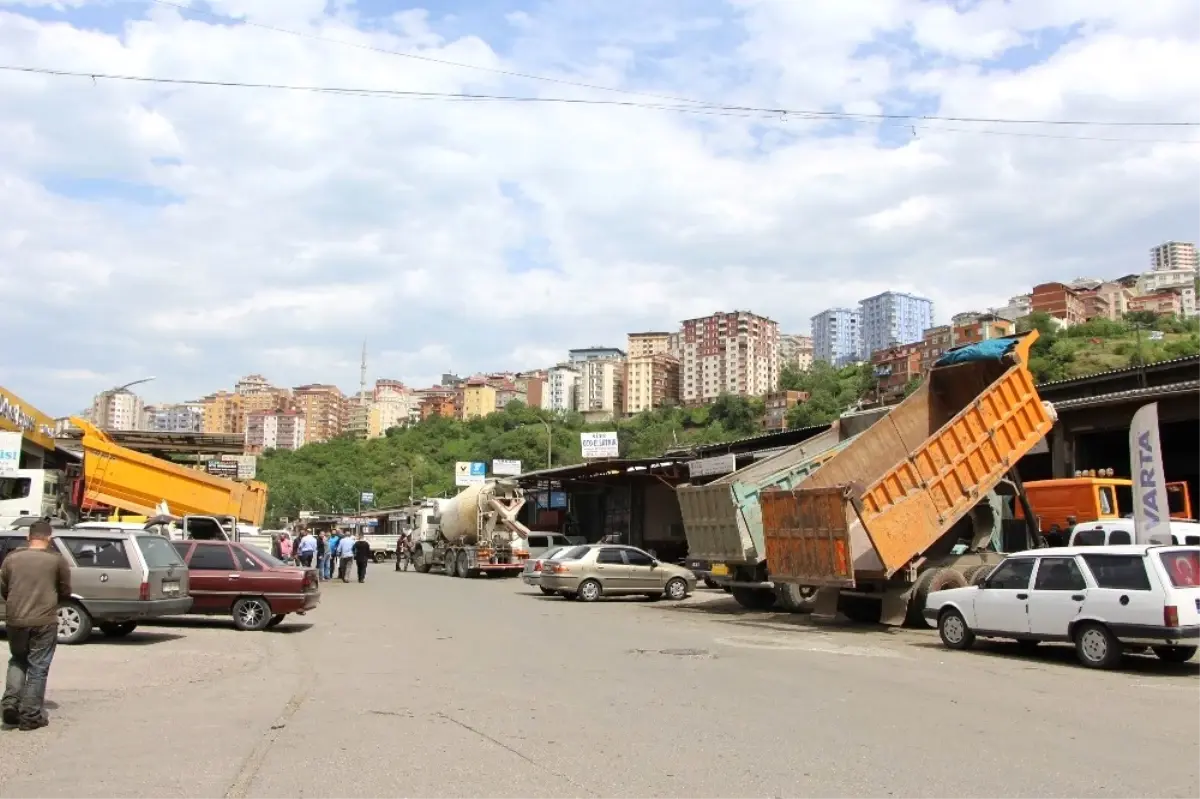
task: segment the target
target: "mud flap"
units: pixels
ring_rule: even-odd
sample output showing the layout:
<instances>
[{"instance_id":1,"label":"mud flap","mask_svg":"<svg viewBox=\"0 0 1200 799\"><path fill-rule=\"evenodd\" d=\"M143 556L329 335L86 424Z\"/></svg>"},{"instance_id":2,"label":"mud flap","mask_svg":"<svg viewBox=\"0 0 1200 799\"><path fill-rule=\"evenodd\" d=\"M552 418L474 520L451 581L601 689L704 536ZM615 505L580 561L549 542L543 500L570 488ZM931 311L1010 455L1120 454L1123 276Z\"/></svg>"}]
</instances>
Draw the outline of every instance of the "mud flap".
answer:
<instances>
[{"instance_id":1,"label":"mud flap","mask_svg":"<svg viewBox=\"0 0 1200 799\"><path fill-rule=\"evenodd\" d=\"M811 616L812 621L816 623L832 623L837 616L840 591L839 587L823 587L817 590Z\"/></svg>"},{"instance_id":2,"label":"mud flap","mask_svg":"<svg viewBox=\"0 0 1200 799\"><path fill-rule=\"evenodd\" d=\"M883 596L880 623L886 626L902 626L905 622L913 592L912 587L904 590L893 590L885 592Z\"/></svg>"}]
</instances>

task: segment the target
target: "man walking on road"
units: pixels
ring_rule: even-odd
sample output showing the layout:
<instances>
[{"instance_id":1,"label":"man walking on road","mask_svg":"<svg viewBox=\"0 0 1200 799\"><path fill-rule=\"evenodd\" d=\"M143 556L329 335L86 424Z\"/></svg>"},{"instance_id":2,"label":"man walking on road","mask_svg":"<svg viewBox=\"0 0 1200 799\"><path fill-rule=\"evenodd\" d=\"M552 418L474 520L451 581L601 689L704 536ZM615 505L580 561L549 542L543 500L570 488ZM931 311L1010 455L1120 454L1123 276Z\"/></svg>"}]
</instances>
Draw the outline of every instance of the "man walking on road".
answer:
<instances>
[{"instance_id":1,"label":"man walking on road","mask_svg":"<svg viewBox=\"0 0 1200 799\"><path fill-rule=\"evenodd\" d=\"M339 577L344 583L349 582L349 571L355 552L355 540L348 532L341 537L338 545L339 571Z\"/></svg>"},{"instance_id":2,"label":"man walking on road","mask_svg":"<svg viewBox=\"0 0 1200 799\"><path fill-rule=\"evenodd\" d=\"M370 543L365 541L361 532L357 535L357 539L353 544L353 555L357 570L357 578L359 583L364 583L368 564L371 557Z\"/></svg>"},{"instance_id":3,"label":"man walking on road","mask_svg":"<svg viewBox=\"0 0 1200 799\"><path fill-rule=\"evenodd\" d=\"M315 561L315 565L317 569L318 579L328 579L327 568L328 570L328 557L329 547L326 535L323 531L317 534L317 547Z\"/></svg>"},{"instance_id":4,"label":"man walking on road","mask_svg":"<svg viewBox=\"0 0 1200 799\"><path fill-rule=\"evenodd\" d=\"M341 536L339 532L335 530L332 533L329 543L329 562L326 568L326 579L333 579L335 574L340 574L339 561L340 563L339 546Z\"/></svg>"},{"instance_id":5,"label":"man walking on road","mask_svg":"<svg viewBox=\"0 0 1200 799\"><path fill-rule=\"evenodd\" d=\"M310 568L313 564L313 560L317 550L317 540L311 531L306 531L297 544L297 552L300 565L306 568Z\"/></svg>"},{"instance_id":6,"label":"man walking on road","mask_svg":"<svg viewBox=\"0 0 1200 799\"><path fill-rule=\"evenodd\" d=\"M4 724L19 726L20 730L35 730L48 724L44 703L46 684L57 641L57 609L60 602L71 598L70 570L64 558L51 547L52 527L47 521L38 521L29 526L28 547L9 553L0 567L0 597L6 601L6 624L10 655L5 688L0 707Z\"/></svg>"}]
</instances>

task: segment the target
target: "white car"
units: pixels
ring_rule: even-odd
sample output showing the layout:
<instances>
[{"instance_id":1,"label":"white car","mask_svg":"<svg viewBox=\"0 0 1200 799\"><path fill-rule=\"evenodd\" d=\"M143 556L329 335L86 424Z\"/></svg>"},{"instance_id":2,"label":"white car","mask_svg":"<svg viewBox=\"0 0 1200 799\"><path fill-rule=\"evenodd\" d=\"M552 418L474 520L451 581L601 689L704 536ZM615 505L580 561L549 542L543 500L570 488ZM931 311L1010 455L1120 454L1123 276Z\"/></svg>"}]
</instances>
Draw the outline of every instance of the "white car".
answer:
<instances>
[{"instance_id":1,"label":"white car","mask_svg":"<svg viewBox=\"0 0 1200 799\"><path fill-rule=\"evenodd\" d=\"M1121 544L1132 544L1135 533L1135 524L1133 519L1117 519L1079 523L1072 528L1068 546L1107 546ZM1200 545L1200 522L1172 520L1169 524L1170 542L1165 535L1150 537L1153 543L1170 544Z\"/></svg>"},{"instance_id":2,"label":"white car","mask_svg":"<svg viewBox=\"0 0 1200 799\"><path fill-rule=\"evenodd\" d=\"M981 584L929 593L923 617L937 629L946 648L967 650L978 637L1014 639L1030 647L1042 642L1072 642L1083 665L1095 668L1112 668L1120 662L1124 650L1150 647L1162 661L1185 662L1195 655L1200 637L1200 546L1125 545L1068 547L1032 550L1008 556Z\"/></svg>"}]
</instances>

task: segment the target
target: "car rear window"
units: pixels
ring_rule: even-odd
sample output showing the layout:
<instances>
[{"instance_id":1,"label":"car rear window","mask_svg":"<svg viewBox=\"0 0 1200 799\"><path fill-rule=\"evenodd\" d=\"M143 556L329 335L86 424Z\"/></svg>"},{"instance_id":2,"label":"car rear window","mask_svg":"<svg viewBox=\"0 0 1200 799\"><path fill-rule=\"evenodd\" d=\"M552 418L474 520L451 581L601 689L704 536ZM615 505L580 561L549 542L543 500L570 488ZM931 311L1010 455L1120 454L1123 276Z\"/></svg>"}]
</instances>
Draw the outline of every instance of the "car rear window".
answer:
<instances>
[{"instance_id":1,"label":"car rear window","mask_svg":"<svg viewBox=\"0 0 1200 799\"><path fill-rule=\"evenodd\" d=\"M1105 531L1101 528L1086 530L1076 530L1071 542L1075 546L1103 546L1105 542Z\"/></svg>"},{"instance_id":2,"label":"car rear window","mask_svg":"<svg viewBox=\"0 0 1200 799\"><path fill-rule=\"evenodd\" d=\"M1094 578L1098 587L1111 589L1149 591L1151 587L1146 571L1143 557L1139 555L1094 554L1089 553L1082 556Z\"/></svg>"},{"instance_id":3,"label":"car rear window","mask_svg":"<svg viewBox=\"0 0 1200 799\"><path fill-rule=\"evenodd\" d=\"M130 569L130 562L125 549L125 541L116 539L86 538L65 537L61 540L70 552L77 566L85 568Z\"/></svg>"},{"instance_id":4,"label":"car rear window","mask_svg":"<svg viewBox=\"0 0 1200 799\"><path fill-rule=\"evenodd\" d=\"M242 542L241 546L252 553L258 559L272 568L286 568L287 565L269 553L257 546Z\"/></svg>"},{"instance_id":5,"label":"car rear window","mask_svg":"<svg viewBox=\"0 0 1200 799\"><path fill-rule=\"evenodd\" d=\"M164 568L181 566L185 565L183 560L168 540L160 536L150 535L137 536L138 546L149 568Z\"/></svg>"},{"instance_id":6,"label":"car rear window","mask_svg":"<svg viewBox=\"0 0 1200 799\"><path fill-rule=\"evenodd\" d=\"M590 550L590 546L579 546L571 549L560 556L555 558L557 560L576 560L585 556Z\"/></svg>"},{"instance_id":7,"label":"car rear window","mask_svg":"<svg viewBox=\"0 0 1200 799\"><path fill-rule=\"evenodd\" d=\"M1160 557L1173 586L1177 588L1190 587L1200 587L1200 551L1175 551L1161 553Z\"/></svg>"}]
</instances>

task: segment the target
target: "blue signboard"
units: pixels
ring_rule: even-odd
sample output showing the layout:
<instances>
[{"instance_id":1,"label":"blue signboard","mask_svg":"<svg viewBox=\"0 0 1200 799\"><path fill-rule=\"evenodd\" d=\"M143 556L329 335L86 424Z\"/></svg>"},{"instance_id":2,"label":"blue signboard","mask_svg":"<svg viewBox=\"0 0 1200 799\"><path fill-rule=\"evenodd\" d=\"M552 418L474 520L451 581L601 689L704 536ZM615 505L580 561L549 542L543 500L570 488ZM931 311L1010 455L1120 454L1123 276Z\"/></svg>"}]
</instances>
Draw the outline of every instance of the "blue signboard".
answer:
<instances>
[{"instance_id":1,"label":"blue signboard","mask_svg":"<svg viewBox=\"0 0 1200 799\"><path fill-rule=\"evenodd\" d=\"M566 492L558 491L550 492L550 500L549 504L550 508L567 508L567 497Z\"/></svg>"}]
</instances>

